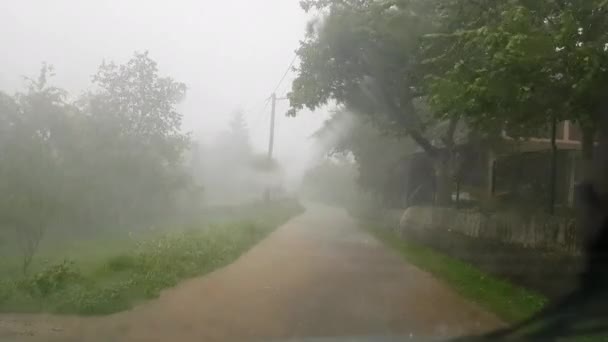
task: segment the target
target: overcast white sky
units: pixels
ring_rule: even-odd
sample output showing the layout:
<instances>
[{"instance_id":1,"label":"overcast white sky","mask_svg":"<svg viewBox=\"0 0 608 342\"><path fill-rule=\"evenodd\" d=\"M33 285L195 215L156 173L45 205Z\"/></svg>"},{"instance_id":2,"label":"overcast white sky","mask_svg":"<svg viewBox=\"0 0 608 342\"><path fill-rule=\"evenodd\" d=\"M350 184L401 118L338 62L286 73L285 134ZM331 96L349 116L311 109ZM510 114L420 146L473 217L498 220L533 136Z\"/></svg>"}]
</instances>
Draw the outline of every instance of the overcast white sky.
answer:
<instances>
[{"instance_id":1,"label":"overcast white sky","mask_svg":"<svg viewBox=\"0 0 608 342\"><path fill-rule=\"evenodd\" d=\"M0 21L2 28L0 35L0 90L13 92L23 85L21 75L36 75L42 61L54 64L57 74L54 83L77 95L89 86L91 76L103 59L125 62L136 51L147 50L158 63L161 72L187 84L189 88L188 95L182 106L185 128L207 137L213 136L225 127L232 111L238 108L245 110L256 149L266 149L269 109L261 111L264 102L287 68L304 33L308 17L300 8L297 0L22 0L18 1L0 0ZM312 143L308 138L324 120L325 115L318 113L304 113L295 119L284 117L288 104L282 101L278 105L277 137L276 154L287 169L293 173L301 169L306 160ZM292 73L278 91L278 96L284 95L291 83Z\"/></svg>"}]
</instances>

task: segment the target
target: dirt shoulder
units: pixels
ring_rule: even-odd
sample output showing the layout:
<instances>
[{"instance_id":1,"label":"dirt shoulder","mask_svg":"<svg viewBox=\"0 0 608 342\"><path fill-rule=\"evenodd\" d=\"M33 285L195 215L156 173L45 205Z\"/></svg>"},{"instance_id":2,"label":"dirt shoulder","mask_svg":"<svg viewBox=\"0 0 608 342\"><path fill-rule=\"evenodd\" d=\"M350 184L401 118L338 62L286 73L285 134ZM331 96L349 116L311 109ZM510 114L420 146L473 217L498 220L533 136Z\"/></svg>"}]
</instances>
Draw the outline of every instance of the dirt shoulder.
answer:
<instances>
[{"instance_id":1,"label":"dirt shoulder","mask_svg":"<svg viewBox=\"0 0 608 342\"><path fill-rule=\"evenodd\" d=\"M231 265L203 277L190 280L164 292L159 299L144 304L130 311L105 317L88 318L41 315L0 315L0 340L49 341L221 341L282 339L298 337L369 336L450 336L487 331L503 325L498 318L466 300L427 273L409 264L396 253L385 247L372 236L356 228L356 223L344 211L321 206L310 206L306 213L290 221Z\"/></svg>"}]
</instances>

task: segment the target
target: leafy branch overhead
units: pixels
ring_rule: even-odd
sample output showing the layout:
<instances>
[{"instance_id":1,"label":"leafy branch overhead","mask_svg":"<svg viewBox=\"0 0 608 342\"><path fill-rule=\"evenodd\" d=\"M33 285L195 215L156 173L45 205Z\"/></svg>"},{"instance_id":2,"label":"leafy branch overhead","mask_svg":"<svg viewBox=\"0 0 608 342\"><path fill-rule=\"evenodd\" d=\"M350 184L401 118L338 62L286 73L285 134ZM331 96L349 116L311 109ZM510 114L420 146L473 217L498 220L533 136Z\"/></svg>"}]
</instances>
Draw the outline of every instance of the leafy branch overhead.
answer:
<instances>
[{"instance_id":1,"label":"leafy branch overhead","mask_svg":"<svg viewBox=\"0 0 608 342\"><path fill-rule=\"evenodd\" d=\"M607 69L608 27L606 2L599 0L565 2L556 0L543 2L519 0L498 3L487 0L470 1L466 0L301 0L303 9L317 14L297 52L301 63L289 97L291 106L288 115L295 115L304 108L312 110L333 102L343 105L353 112L368 118L378 127L399 136L408 136L436 162L435 173L441 177L455 173L449 166L453 153L455 127L467 126L475 136L488 138L497 135L506 127L512 134L528 136L545 129L553 119L574 121L581 124L587 140L593 139L593 128L600 110L604 107L603 96L608 85ZM438 126L444 126L440 137L436 136ZM451 191L445 189L445 201Z\"/></svg>"},{"instance_id":2,"label":"leafy branch overhead","mask_svg":"<svg viewBox=\"0 0 608 342\"><path fill-rule=\"evenodd\" d=\"M339 2L315 2L315 6L327 9L329 13L314 29L310 30L298 51L301 61L298 78L293 82L293 90L289 96L291 103L290 115L294 115L304 107L314 109L327 103L331 100L347 105L355 111L371 115L376 123L398 134L408 133L428 152L434 153L434 147L424 136L424 118L416 112L414 101L422 95L416 67L419 56L417 45L418 40L430 25L417 14L426 10L425 6L417 6L411 11L402 11L392 3L359 1ZM407 36L401 33L408 32Z\"/></svg>"}]
</instances>

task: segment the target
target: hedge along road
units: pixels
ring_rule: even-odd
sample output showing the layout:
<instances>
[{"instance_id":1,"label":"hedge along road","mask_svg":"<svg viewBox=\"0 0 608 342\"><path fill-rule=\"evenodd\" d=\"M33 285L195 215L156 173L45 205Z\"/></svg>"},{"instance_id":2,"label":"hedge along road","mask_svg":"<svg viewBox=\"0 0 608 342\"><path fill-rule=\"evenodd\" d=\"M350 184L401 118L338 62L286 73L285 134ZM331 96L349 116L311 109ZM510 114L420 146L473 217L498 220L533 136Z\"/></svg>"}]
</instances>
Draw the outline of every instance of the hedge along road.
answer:
<instances>
[{"instance_id":1,"label":"hedge along road","mask_svg":"<svg viewBox=\"0 0 608 342\"><path fill-rule=\"evenodd\" d=\"M260 339L282 339L304 337L359 337L382 336L424 337L449 336L483 332L504 325L498 318L464 299L430 275L409 264L397 254L357 227L357 223L342 210L316 205L308 205L306 213L290 221L231 265L200 278L192 279L162 293L159 299L143 304L129 311L104 317L62 317L46 315L0 315L0 338L31 341L226 341Z\"/></svg>"}]
</instances>

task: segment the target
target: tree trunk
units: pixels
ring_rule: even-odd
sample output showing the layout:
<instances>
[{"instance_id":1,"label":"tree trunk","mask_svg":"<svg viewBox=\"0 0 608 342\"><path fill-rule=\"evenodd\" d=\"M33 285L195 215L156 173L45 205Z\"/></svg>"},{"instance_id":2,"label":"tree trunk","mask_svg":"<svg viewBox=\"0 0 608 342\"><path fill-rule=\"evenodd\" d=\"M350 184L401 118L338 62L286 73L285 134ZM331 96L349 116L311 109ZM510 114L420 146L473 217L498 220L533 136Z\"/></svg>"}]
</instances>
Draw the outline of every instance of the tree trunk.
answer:
<instances>
[{"instance_id":1,"label":"tree trunk","mask_svg":"<svg viewBox=\"0 0 608 342\"><path fill-rule=\"evenodd\" d=\"M454 183L453 178L454 172L453 168L454 146L455 148L454 135L459 122L459 118L450 118L449 125L447 131L442 139L445 146L445 150L437 151L434 164L436 179L435 204L439 206L450 206L452 203L452 196Z\"/></svg>"},{"instance_id":2,"label":"tree trunk","mask_svg":"<svg viewBox=\"0 0 608 342\"><path fill-rule=\"evenodd\" d=\"M582 154L582 167L583 179L591 179L593 171L593 158L594 154L595 142L596 129L592 126L581 126L582 136L582 140L581 144Z\"/></svg>"},{"instance_id":3,"label":"tree trunk","mask_svg":"<svg viewBox=\"0 0 608 342\"><path fill-rule=\"evenodd\" d=\"M449 206L452 202L452 196L453 184L449 160L449 156L443 155L435 161L434 165L436 177L436 188L435 201L436 205L441 206Z\"/></svg>"}]
</instances>

